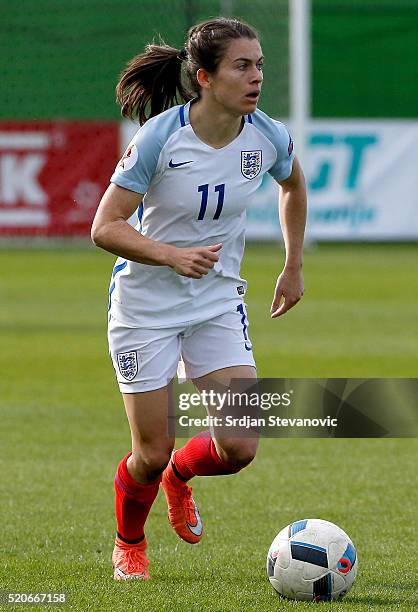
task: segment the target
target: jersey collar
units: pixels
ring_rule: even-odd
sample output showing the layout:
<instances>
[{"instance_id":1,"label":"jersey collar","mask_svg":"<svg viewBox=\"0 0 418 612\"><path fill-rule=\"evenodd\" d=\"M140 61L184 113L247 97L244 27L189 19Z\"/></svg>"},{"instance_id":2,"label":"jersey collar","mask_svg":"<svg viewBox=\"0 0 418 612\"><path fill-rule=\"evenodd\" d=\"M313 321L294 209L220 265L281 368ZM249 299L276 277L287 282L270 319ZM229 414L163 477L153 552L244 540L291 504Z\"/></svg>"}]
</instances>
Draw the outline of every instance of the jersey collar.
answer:
<instances>
[{"instance_id":1,"label":"jersey collar","mask_svg":"<svg viewBox=\"0 0 418 612\"><path fill-rule=\"evenodd\" d=\"M180 107L179 112L179 117L181 126L183 127L186 125L190 124L189 114L190 112L190 107L193 102L198 99L195 97ZM251 124L253 123L252 114L248 114L244 116L244 121Z\"/></svg>"}]
</instances>

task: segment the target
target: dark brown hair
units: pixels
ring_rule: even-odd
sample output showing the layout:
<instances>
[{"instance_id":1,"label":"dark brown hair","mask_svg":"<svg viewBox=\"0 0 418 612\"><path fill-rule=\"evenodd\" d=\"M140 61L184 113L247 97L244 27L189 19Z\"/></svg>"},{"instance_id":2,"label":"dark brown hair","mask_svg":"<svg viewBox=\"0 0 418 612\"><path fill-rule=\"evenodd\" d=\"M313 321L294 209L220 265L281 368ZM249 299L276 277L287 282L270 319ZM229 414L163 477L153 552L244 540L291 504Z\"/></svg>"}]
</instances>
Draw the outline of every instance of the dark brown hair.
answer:
<instances>
[{"instance_id":1,"label":"dark brown hair","mask_svg":"<svg viewBox=\"0 0 418 612\"><path fill-rule=\"evenodd\" d=\"M143 53L134 57L122 72L116 88L116 101L121 107L122 117L138 118L141 125L151 117L156 115L176 104L190 100L195 95L199 96L200 89L196 76L197 70L202 67L210 73L214 74L231 41L239 38L258 39L258 34L255 29L243 22L235 19L217 18L200 23L190 28L184 49L176 49L164 43L147 45ZM182 63L185 59L185 71L189 82L186 87L182 81Z\"/></svg>"}]
</instances>

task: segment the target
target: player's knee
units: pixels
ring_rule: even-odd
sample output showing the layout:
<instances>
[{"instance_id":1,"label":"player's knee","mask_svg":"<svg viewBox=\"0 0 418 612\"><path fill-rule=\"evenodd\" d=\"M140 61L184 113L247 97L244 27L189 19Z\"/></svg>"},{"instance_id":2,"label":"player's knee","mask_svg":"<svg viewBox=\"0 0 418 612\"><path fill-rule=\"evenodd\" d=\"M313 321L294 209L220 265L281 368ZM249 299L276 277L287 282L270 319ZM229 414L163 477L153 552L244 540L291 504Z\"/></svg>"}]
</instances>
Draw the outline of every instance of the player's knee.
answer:
<instances>
[{"instance_id":1,"label":"player's knee","mask_svg":"<svg viewBox=\"0 0 418 612\"><path fill-rule=\"evenodd\" d=\"M237 471L249 465L255 457L258 444L256 440L249 439L247 440L243 439L243 440L227 443L222 446L223 455L224 460L230 465L237 469Z\"/></svg>"},{"instance_id":2,"label":"player's knee","mask_svg":"<svg viewBox=\"0 0 418 612\"><path fill-rule=\"evenodd\" d=\"M171 447L164 448L152 447L143 447L140 452L137 458L138 462L146 473L148 477L158 477L164 470L169 463L172 449Z\"/></svg>"}]
</instances>

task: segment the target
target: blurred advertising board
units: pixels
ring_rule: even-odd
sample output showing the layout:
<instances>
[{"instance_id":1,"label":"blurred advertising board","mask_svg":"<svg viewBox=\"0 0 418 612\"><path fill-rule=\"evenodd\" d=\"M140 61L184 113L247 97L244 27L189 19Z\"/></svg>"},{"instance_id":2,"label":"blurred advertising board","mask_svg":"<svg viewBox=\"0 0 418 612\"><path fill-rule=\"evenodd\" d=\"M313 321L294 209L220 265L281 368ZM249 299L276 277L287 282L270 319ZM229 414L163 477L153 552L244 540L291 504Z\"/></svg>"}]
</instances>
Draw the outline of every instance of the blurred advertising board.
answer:
<instances>
[{"instance_id":1,"label":"blurred advertising board","mask_svg":"<svg viewBox=\"0 0 418 612\"><path fill-rule=\"evenodd\" d=\"M368 120L314 120L309 123L308 143L304 168L309 195L308 237L312 240L418 240L418 121ZM133 122L18 122L0 124L0 235L88 236L94 213L116 164L138 127ZM247 238L261 240L277 239L280 235L277 204L277 186L267 173L248 210Z\"/></svg>"},{"instance_id":2,"label":"blurred advertising board","mask_svg":"<svg viewBox=\"0 0 418 612\"><path fill-rule=\"evenodd\" d=\"M308 237L313 240L418 240L418 121L315 120L310 123L304 168L308 189L309 212L307 231ZM248 238L270 239L278 236L277 205L277 187L267 174L253 205L248 212ZM295 148L297 155L297 142Z\"/></svg>"},{"instance_id":3,"label":"blurred advertising board","mask_svg":"<svg viewBox=\"0 0 418 612\"><path fill-rule=\"evenodd\" d=\"M68 235L81 236L89 234L92 218L119 156L119 123L53 121L47 122L9 122L0 124L0 235L32 235L59 236Z\"/></svg>"},{"instance_id":4,"label":"blurred advertising board","mask_svg":"<svg viewBox=\"0 0 418 612\"><path fill-rule=\"evenodd\" d=\"M310 205L309 230L314 239L385 240L418 240L418 121L400 121L340 120L336 121L314 121L309 137L309 157L306 170L308 180Z\"/></svg>"}]
</instances>

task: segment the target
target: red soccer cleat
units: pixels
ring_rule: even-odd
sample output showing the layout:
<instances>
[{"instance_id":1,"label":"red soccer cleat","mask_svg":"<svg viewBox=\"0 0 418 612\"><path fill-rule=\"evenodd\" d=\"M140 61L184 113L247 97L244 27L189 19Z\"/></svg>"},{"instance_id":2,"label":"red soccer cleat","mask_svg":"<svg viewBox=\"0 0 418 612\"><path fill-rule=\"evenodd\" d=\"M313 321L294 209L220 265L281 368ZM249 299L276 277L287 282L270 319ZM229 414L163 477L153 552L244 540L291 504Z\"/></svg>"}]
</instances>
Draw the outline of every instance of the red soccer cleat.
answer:
<instances>
[{"instance_id":1,"label":"red soccer cleat","mask_svg":"<svg viewBox=\"0 0 418 612\"><path fill-rule=\"evenodd\" d=\"M168 518L170 523L180 538L191 544L199 543L203 535L203 526L198 508L192 496L192 488L177 477L173 469L172 459L163 473L161 484L164 491L168 506Z\"/></svg>"},{"instance_id":2,"label":"red soccer cleat","mask_svg":"<svg viewBox=\"0 0 418 612\"><path fill-rule=\"evenodd\" d=\"M114 571L114 579L119 581L122 580L148 580L150 577L148 570L149 561L146 555L147 542L146 539L137 544L128 544L116 537L115 544L112 556L112 560Z\"/></svg>"}]
</instances>

